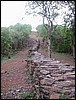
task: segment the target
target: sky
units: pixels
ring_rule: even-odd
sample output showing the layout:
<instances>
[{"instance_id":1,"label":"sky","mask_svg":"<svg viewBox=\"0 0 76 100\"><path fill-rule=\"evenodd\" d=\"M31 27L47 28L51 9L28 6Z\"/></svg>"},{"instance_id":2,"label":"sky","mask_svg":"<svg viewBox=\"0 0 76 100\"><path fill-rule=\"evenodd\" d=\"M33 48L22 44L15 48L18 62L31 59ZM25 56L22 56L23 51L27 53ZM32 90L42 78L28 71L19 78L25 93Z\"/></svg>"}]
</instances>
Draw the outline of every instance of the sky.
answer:
<instances>
[{"instance_id":1,"label":"sky","mask_svg":"<svg viewBox=\"0 0 76 100\"><path fill-rule=\"evenodd\" d=\"M1 27L9 27L11 25L15 25L17 23L26 24L30 24L32 26L32 30L36 30L36 27L41 24L42 24L42 17L38 16L28 15L30 16L25 15L25 5L27 1L1 1ZM62 16L59 17L55 20L57 21L59 25L63 23L63 19ZM23 21L22 19L23 17Z\"/></svg>"}]
</instances>

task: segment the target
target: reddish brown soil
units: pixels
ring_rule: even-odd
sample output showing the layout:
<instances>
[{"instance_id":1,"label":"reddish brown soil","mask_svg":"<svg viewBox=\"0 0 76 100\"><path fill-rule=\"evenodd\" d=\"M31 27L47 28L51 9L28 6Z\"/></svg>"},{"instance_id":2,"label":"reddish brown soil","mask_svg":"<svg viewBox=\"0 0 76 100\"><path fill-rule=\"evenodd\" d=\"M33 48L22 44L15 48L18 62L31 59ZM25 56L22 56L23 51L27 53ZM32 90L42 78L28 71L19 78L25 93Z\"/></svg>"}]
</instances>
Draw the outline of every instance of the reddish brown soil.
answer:
<instances>
[{"instance_id":1,"label":"reddish brown soil","mask_svg":"<svg viewBox=\"0 0 76 100\"><path fill-rule=\"evenodd\" d=\"M14 59L2 64L1 65L1 91L2 95L6 95L4 94L8 92L8 90L10 90L12 88L22 87L21 86L25 89L26 92L31 92L31 91L28 84L28 78L26 72L27 68L26 70L26 63L23 58L25 58L28 53L28 50L23 50L25 51L21 51L21 53L17 55L16 55ZM7 98L6 96L5 98Z\"/></svg>"}]
</instances>

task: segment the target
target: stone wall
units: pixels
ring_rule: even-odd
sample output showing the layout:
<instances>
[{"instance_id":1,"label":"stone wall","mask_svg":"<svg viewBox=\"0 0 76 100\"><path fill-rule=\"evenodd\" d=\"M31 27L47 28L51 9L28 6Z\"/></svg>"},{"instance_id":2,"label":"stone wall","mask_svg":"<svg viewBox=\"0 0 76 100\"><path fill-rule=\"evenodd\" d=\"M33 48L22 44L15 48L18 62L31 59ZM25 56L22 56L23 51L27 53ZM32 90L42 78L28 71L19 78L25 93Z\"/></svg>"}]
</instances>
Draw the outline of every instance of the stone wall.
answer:
<instances>
[{"instance_id":1,"label":"stone wall","mask_svg":"<svg viewBox=\"0 0 76 100\"><path fill-rule=\"evenodd\" d=\"M32 90L35 95L36 99L61 99L59 98L64 99L66 98L71 99L75 99L75 66L71 66L67 63L64 63L64 64L59 61L56 60L51 58L51 59L44 56L40 53L39 53L37 48L38 46L37 42L36 45L34 45L31 49L32 58L30 59L25 59L25 60L27 63L27 72L30 78L31 78ZM34 48L36 49L33 49Z\"/></svg>"},{"instance_id":2,"label":"stone wall","mask_svg":"<svg viewBox=\"0 0 76 100\"><path fill-rule=\"evenodd\" d=\"M31 82L32 84L33 93L35 93L36 98L39 99L59 99L62 94L64 94L65 99L66 98L73 99L75 98L75 68L74 66L70 66L70 65L66 63L64 64L59 61L52 59L47 58L42 55L42 54L37 52L36 50L34 53L33 51L33 55L32 58L27 60L28 59L24 60L27 61L28 71L28 76L29 74L32 80Z\"/></svg>"}]
</instances>

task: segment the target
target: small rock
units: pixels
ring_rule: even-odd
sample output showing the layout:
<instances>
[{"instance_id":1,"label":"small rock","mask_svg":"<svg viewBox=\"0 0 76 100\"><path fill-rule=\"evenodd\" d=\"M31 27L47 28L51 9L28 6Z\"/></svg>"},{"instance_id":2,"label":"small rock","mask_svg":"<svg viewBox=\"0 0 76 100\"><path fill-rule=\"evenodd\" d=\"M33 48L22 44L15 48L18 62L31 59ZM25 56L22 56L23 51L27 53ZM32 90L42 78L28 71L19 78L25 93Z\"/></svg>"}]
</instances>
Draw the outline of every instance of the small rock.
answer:
<instances>
[{"instance_id":1,"label":"small rock","mask_svg":"<svg viewBox=\"0 0 76 100\"><path fill-rule=\"evenodd\" d=\"M56 62L59 63L61 62L57 60Z\"/></svg>"},{"instance_id":2,"label":"small rock","mask_svg":"<svg viewBox=\"0 0 76 100\"><path fill-rule=\"evenodd\" d=\"M61 62L57 60L58 61L52 61L51 64L56 64Z\"/></svg>"},{"instance_id":3,"label":"small rock","mask_svg":"<svg viewBox=\"0 0 76 100\"><path fill-rule=\"evenodd\" d=\"M50 78L52 76L50 75L46 75L47 78Z\"/></svg>"},{"instance_id":4,"label":"small rock","mask_svg":"<svg viewBox=\"0 0 76 100\"><path fill-rule=\"evenodd\" d=\"M11 89L10 93L14 94L14 91L12 90Z\"/></svg>"},{"instance_id":5,"label":"small rock","mask_svg":"<svg viewBox=\"0 0 76 100\"><path fill-rule=\"evenodd\" d=\"M58 81L64 81L64 78L62 77L55 77L55 80Z\"/></svg>"},{"instance_id":6,"label":"small rock","mask_svg":"<svg viewBox=\"0 0 76 100\"><path fill-rule=\"evenodd\" d=\"M75 80L75 75L71 75L67 76L68 81L70 79L71 80Z\"/></svg>"},{"instance_id":7,"label":"small rock","mask_svg":"<svg viewBox=\"0 0 76 100\"><path fill-rule=\"evenodd\" d=\"M40 67L45 68L49 67L45 65L46 66L41 65Z\"/></svg>"},{"instance_id":8,"label":"small rock","mask_svg":"<svg viewBox=\"0 0 76 100\"><path fill-rule=\"evenodd\" d=\"M40 70L41 73L47 75L45 74L49 74L49 71L45 70Z\"/></svg>"},{"instance_id":9,"label":"small rock","mask_svg":"<svg viewBox=\"0 0 76 100\"><path fill-rule=\"evenodd\" d=\"M17 88L16 92L20 92L22 90L18 89Z\"/></svg>"},{"instance_id":10,"label":"small rock","mask_svg":"<svg viewBox=\"0 0 76 100\"><path fill-rule=\"evenodd\" d=\"M1 93L1 97L3 94L4 93Z\"/></svg>"},{"instance_id":11,"label":"small rock","mask_svg":"<svg viewBox=\"0 0 76 100\"><path fill-rule=\"evenodd\" d=\"M55 80L51 78L52 79L46 78L42 79L40 82L43 86L44 84L47 85L52 85Z\"/></svg>"}]
</instances>

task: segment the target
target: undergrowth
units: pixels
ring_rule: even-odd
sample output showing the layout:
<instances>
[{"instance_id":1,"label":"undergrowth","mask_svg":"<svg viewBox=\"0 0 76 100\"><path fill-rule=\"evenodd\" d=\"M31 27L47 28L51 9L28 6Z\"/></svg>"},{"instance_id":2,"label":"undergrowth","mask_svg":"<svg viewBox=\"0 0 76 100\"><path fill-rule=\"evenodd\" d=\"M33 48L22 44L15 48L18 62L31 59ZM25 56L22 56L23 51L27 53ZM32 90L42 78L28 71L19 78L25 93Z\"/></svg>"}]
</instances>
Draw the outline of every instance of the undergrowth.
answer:
<instances>
[{"instance_id":1,"label":"undergrowth","mask_svg":"<svg viewBox=\"0 0 76 100\"><path fill-rule=\"evenodd\" d=\"M33 93L29 94L31 93L24 93L20 94L21 99L34 99L34 94Z\"/></svg>"},{"instance_id":2,"label":"undergrowth","mask_svg":"<svg viewBox=\"0 0 76 100\"><path fill-rule=\"evenodd\" d=\"M60 99L68 99L67 95L66 97L63 90L60 95Z\"/></svg>"}]
</instances>

